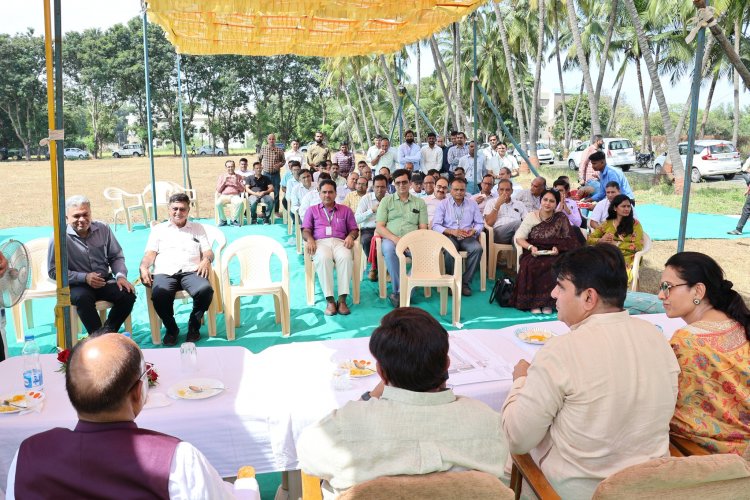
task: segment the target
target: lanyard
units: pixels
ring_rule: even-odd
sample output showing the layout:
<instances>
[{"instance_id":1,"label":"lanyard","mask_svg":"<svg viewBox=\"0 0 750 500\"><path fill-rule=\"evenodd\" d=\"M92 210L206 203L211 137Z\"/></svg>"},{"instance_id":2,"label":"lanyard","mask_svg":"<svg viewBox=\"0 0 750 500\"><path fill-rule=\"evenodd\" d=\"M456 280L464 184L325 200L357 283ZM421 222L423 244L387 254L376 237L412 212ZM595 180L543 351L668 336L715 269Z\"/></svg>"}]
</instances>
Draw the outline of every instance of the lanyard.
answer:
<instances>
[{"instance_id":1,"label":"lanyard","mask_svg":"<svg viewBox=\"0 0 750 500\"><path fill-rule=\"evenodd\" d=\"M456 221L457 229L461 229L461 222L463 218L464 214L464 205L462 202L462 204L459 212L459 208L457 205L454 209L454 216Z\"/></svg>"},{"instance_id":2,"label":"lanyard","mask_svg":"<svg viewBox=\"0 0 750 500\"><path fill-rule=\"evenodd\" d=\"M331 211L330 217L327 210L324 205L322 208L326 218L328 220L329 226L332 226L332 220L333 222L335 212L333 208Z\"/></svg>"}]
</instances>

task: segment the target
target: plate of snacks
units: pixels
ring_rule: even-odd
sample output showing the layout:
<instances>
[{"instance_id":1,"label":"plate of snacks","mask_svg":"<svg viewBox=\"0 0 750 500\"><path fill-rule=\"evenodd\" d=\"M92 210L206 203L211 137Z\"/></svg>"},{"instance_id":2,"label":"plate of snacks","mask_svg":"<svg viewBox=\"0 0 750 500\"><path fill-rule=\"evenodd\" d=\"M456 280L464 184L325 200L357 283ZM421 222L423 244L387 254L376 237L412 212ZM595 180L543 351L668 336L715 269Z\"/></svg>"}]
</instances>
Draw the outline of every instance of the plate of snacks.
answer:
<instances>
[{"instance_id":1,"label":"plate of snacks","mask_svg":"<svg viewBox=\"0 0 750 500\"><path fill-rule=\"evenodd\" d=\"M515 334L518 339L526 343L537 345L543 345L554 335L551 331L536 327L522 327L515 330Z\"/></svg>"}]
</instances>

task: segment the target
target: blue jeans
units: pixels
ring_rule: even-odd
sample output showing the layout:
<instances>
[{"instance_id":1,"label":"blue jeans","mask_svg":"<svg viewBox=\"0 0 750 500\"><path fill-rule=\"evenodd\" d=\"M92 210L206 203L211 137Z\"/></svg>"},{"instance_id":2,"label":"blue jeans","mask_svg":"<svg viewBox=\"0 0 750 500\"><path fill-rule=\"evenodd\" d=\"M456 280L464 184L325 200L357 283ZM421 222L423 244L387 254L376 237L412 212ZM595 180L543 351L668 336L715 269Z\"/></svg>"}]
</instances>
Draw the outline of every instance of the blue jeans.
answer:
<instances>
[{"instance_id":1,"label":"blue jeans","mask_svg":"<svg viewBox=\"0 0 750 500\"><path fill-rule=\"evenodd\" d=\"M400 293L400 267L399 260L396 254L396 245L390 240L383 238L381 244L382 251L386 264L387 270L391 277L392 292L396 294Z\"/></svg>"}]
</instances>

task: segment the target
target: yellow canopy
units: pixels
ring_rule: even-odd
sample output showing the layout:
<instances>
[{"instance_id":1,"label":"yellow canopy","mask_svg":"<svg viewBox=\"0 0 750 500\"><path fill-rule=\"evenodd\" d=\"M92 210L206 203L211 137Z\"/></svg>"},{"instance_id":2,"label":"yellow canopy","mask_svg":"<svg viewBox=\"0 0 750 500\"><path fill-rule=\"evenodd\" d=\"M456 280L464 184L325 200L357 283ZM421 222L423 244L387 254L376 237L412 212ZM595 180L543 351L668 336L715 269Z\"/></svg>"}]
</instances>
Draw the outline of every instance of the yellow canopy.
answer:
<instances>
[{"instance_id":1,"label":"yellow canopy","mask_svg":"<svg viewBox=\"0 0 750 500\"><path fill-rule=\"evenodd\" d=\"M329 57L392 53L445 27L472 12L486 0L294 0L148 0L147 9L149 20L163 27L168 39L179 53L197 55L220 54L262 55L295 54L299 55Z\"/></svg>"}]
</instances>

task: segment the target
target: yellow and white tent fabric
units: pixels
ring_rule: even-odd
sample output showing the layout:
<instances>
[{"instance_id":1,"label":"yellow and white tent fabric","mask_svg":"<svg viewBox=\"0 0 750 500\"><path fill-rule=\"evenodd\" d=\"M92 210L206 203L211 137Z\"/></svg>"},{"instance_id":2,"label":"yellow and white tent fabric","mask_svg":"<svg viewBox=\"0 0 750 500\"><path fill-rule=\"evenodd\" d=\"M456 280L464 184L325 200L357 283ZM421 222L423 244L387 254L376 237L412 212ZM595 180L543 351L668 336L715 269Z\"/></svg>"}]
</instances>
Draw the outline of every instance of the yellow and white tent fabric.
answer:
<instances>
[{"instance_id":1,"label":"yellow and white tent fabric","mask_svg":"<svg viewBox=\"0 0 750 500\"><path fill-rule=\"evenodd\" d=\"M221 54L259 55L295 54L299 55L329 57L392 53L443 28L467 15L483 4L486 0L283 0L147 0L148 20L163 27L168 39L179 53L197 55Z\"/></svg>"}]
</instances>

